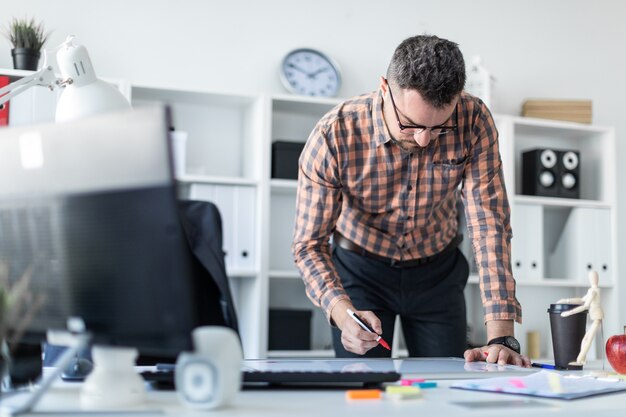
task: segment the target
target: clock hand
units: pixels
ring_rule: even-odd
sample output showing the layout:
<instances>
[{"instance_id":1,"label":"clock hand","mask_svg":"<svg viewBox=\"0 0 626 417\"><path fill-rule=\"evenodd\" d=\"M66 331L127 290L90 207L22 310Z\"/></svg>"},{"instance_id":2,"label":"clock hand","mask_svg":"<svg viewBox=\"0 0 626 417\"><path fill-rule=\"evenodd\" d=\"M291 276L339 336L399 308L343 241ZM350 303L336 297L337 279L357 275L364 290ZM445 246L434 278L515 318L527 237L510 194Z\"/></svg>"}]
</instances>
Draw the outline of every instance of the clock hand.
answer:
<instances>
[{"instance_id":1,"label":"clock hand","mask_svg":"<svg viewBox=\"0 0 626 417\"><path fill-rule=\"evenodd\" d=\"M305 74L309 76L311 75L305 70L299 67L292 63L288 63L287 66Z\"/></svg>"},{"instance_id":2,"label":"clock hand","mask_svg":"<svg viewBox=\"0 0 626 417\"><path fill-rule=\"evenodd\" d=\"M319 69L316 71L308 75L312 78L323 72L328 71L329 69L328 67L324 67L324 68Z\"/></svg>"}]
</instances>

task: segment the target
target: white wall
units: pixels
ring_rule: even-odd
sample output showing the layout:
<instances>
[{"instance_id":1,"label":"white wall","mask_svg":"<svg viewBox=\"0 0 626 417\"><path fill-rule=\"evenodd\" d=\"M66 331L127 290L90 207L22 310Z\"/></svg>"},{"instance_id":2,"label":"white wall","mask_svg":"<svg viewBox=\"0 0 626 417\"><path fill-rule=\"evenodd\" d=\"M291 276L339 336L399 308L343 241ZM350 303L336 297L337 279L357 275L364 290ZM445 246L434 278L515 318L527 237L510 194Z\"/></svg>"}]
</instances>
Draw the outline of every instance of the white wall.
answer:
<instances>
[{"instance_id":1,"label":"white wall","mask_svg":"<svg viewBox=\"0 0 626 417\"><path fill-rule=\"evenodd\" d=\"M283 92L278 76L278 66L283 55L292 48L303 46L319 48L334 57L343 68L344 84L340 94L344 97L375 89L395 46L407 36L427 32L457 41L467 58L480 53L485 65L497 78L493 100L493 111L500 113L518 114L524 98L587 98L593 100L594 123L617 127L618 158L626 157L625 133L626 61L626 1L614 0L430 0L319 0L309 1L283 0L109 0L105 1L71 0L2 0L2 26L13 16L32 16L45 20L46 26L54 31L48 46L56 46L69 34L77 34L77 41L87 45L99 75L127 79L133 83L247 93ZM626 164L618 164L619 206L626 211L625 175ZM12 67L8 41L0 40L0 68ZM626 236L626 221L618 225L620 236ZM626 308L622 308L620 322L626 324ZM620 271L626 271L626 257L621 260ZM626 300L626 287L622 285L622 298Z\"/></svg>"}]
</instances>

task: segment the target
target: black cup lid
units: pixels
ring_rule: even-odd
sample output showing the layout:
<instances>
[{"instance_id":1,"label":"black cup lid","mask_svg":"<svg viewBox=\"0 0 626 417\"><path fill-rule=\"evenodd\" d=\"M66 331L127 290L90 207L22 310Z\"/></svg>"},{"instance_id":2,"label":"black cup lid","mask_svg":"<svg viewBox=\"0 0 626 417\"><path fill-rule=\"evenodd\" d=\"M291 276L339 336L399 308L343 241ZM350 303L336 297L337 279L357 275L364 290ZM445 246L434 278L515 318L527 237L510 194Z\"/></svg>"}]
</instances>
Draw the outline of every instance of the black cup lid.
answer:
<instances>
[{"instance_id":1,"label":"black cup lid","mask_svg":"<svg viewBox=\"0 0 626 417\"><path fill-rule=\"evenodd\" d=\"M548 310L549 313L561 313L575 308L580 306L582 304L550 304L550 308Z\"/></svg>"}]
</instances>

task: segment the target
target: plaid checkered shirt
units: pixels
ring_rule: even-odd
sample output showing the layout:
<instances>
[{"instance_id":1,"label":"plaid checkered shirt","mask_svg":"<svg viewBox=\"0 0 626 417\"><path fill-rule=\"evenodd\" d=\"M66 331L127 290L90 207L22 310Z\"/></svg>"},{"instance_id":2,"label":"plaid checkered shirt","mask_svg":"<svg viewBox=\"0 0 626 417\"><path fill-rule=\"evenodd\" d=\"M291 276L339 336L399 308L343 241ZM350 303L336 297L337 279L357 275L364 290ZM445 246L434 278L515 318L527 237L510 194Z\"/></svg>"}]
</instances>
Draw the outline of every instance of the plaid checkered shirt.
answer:
<instances>
[{"instance_id":1,"label":"plaid checkered shirt","mask_svg":"<svg viewBox=\"0 0 626 417\"><path fill-rule=\"evenodd\" d=\"M398 260L413 260L433 255L443 250L458 233L457 202L460 197L464 205L469 233L478 267L480 288L485 320L514 320L521 323L521 307L515 296L515 282L511 270L510 241L511 237L510 212L504 181L496 127L490 112L481 100L462 92L455 110L458 129L432 140L428 146L414 151L404 151L393 141L385 124L382 109L382 94L378 91L350 99L335 107L321 119L311 133L300 157L295 228L292 249L296 264L304 281L307 295L314 304L322 308L330 321L330 312L338 301L349 298L332 263L329 239L335 229L344 236L369 252L381 256Z\"/></svg>"}]
</instances>

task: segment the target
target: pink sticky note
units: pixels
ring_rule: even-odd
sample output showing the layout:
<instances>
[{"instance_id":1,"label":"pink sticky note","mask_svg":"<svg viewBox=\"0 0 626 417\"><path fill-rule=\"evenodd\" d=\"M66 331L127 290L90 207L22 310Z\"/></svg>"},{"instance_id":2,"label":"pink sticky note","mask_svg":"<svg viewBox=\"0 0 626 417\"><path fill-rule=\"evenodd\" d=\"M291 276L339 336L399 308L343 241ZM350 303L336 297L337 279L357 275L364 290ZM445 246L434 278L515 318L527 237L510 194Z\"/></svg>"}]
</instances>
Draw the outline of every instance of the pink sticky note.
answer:
<instances>
[{"instance_id":1,"label":"pink sticky note","mask_svg":"<svg viewBox=\"0 0 626 417\"><path fill-rule=\"evenodd\" d=\"M425 379L402 379L401 382L401 386L412 386L413 383L425 382Z\"/></svg>"},{"instance_id":2,"label":"pink sticky note","mask_svg":"<svg viewBox=\"0 0 626 417\"><path fill-rule=\"evenodd\" d=\"M522 379L515 378L511 378L509 381L510 384L518 388L526 388L526 385Z\"/></svg>"}]
</instances>

